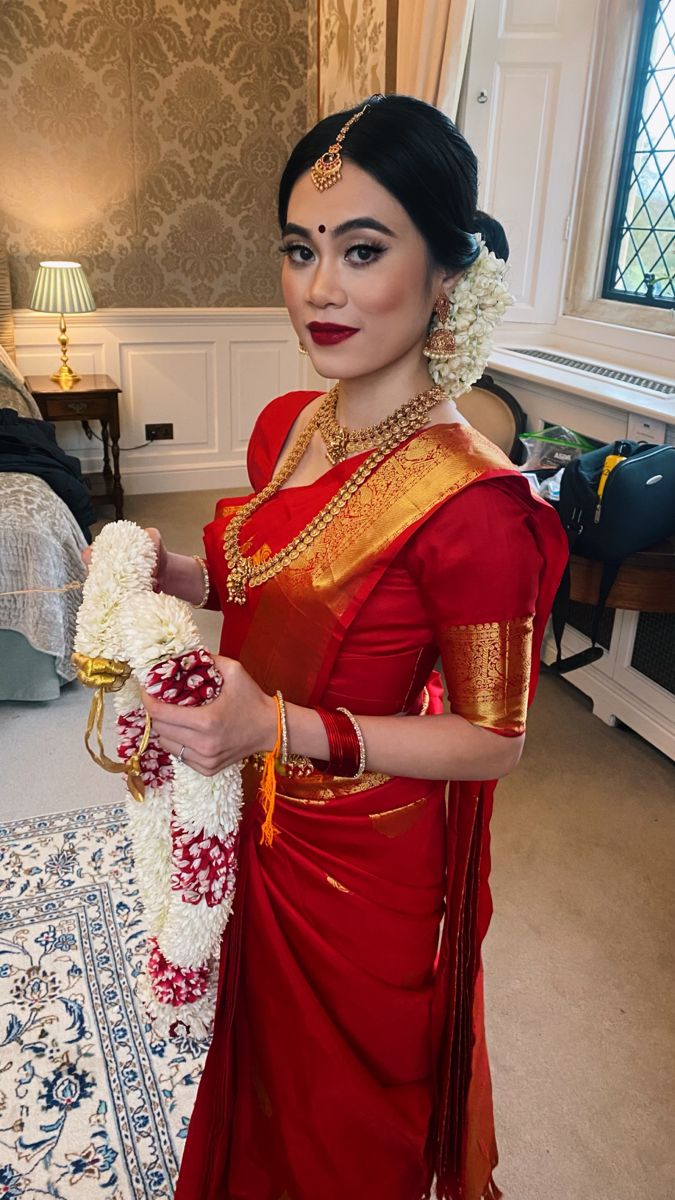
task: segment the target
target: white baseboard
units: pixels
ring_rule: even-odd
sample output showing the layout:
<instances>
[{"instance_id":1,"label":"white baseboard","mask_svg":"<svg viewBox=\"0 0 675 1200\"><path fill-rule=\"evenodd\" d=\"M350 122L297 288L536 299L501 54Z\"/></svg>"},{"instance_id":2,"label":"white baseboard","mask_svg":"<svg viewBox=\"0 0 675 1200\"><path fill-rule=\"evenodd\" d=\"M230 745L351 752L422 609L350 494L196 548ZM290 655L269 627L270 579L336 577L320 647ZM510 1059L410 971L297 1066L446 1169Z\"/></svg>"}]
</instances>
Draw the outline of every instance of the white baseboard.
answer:
<instances>
[{"instance_id":1,"label":"white baseboard","mask_svg":"<svg viewBox=\"0 0 675 1200\"><path fill-rule=\"evenodd\" d=\"M159 465L155 470L129 469L123 472L123 487L126 495L138 495L209 490L222 488L223 492L235 488L240 489L244 495L250 488L246 467L239 462L224 462L206 467L189 467L167 469Z\"/></svg>"}]
</instances>

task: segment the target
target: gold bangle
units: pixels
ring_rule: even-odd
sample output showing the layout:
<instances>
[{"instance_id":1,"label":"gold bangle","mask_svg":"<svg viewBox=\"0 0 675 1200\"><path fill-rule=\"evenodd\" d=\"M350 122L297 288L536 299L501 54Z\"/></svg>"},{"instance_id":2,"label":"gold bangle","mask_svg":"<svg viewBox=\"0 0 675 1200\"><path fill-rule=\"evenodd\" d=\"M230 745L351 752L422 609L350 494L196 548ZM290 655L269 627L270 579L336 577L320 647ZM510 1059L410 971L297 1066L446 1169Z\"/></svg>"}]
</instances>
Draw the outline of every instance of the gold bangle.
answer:
<instances>
[{"instance_id":1,"label":"gold bangle","mask_svg":"<svg viewBox=\"0 0 675 1200\"><path fill-rule=\"evenodd\" d=\"M210 578L207 563L200 555L192 555L193 559L199 566L202 573L203 583L203 593L201 601L193 606L196 609L204 608L209 598L210 592Z\"/></svg>"},{"instance_id":2,"label":"gold bangle","mask_svg":"<svg viewBox=\"0 0 675 1200\"><path fill-rule=\"evenodd\" d=\"M287 716L284 699L280 689L275 694L278 704L281 726L281 741L279 755L279 760L282 765L286 765L288 761L288 753L289 749L288 736Z\"/></svg>"},{"instance_id":3,"label":"gold bangle","mask_svg":"<svg viewBox=\"0 0 675 1200\"><path fill-rule=\"evenodd\" d=\"M336 711L344 714L350 721L354 729L359 745L359 761L357 773L351 778L360 778L364 773L366 766L366 750L364 738L359 724L355 716L346 707L337 707Z\"/></svg>"}]
</instances>

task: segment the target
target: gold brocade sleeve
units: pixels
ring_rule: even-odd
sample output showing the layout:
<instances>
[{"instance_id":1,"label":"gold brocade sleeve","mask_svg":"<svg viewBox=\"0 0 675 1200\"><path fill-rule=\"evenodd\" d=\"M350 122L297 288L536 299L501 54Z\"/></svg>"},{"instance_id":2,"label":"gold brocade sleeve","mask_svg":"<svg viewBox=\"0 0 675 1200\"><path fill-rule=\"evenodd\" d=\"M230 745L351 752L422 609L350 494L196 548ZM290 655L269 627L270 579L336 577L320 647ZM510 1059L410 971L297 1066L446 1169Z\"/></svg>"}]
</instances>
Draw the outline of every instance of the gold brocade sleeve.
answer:
<instances>
[{"instance_id":1,"label":"gold brocade sleeve","mask_svg":"<svg viewBox=\"0 0 675 1200\"><path fill-rule=\"evenodd\" d=\"M449 626L440 635L441 654L451 710L474 724L497 731L519 734L525 730L532 652L533 616L526 616L497 622Z\"/></svg>"}]
</instances>

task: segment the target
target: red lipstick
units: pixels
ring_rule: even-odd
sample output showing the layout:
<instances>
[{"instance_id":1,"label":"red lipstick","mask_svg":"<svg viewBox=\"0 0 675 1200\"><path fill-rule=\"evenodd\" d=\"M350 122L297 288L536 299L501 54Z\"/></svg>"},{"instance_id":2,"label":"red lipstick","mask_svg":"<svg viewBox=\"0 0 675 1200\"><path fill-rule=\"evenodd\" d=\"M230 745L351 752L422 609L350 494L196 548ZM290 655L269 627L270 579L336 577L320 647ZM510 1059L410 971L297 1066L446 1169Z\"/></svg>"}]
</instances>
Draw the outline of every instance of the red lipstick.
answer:
<instances>
[{"instance_id":1,"label":"red lipstick","mask_svg":"<svg viewBox=\"0 0 675 1200\"><path fill-rule=\"evenodd\" d=\"M318 345L334 345L347 339L359 331L357 328L349 327L333 323L310 322L307 327L310 332L313 341Z\"/></svg>"}]
</instances>

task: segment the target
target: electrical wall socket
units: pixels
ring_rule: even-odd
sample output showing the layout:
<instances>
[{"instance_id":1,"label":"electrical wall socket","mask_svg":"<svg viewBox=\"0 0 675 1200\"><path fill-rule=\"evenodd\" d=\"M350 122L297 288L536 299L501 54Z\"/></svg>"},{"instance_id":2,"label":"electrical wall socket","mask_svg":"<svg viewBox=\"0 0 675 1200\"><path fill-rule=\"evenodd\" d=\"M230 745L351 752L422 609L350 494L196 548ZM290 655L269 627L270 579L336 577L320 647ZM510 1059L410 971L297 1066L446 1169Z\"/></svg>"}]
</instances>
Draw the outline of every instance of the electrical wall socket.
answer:
<instances>
[{"instance_id":1,"label":"electrical wall socket","mask_svg":"<svg viewBox=\"0 0 675 1200\"><path fill-rule=\"evenodd\" d=\"M173 440L173 423L153 423L145 425L145 437L147 441L168 440Z\"/></svg>"},{"instance_id":2,"label":"electrical wall socket","mask_svg":"<svg viewBox=\"0 0 675 1200\"><path fill-rule=\"evenodd\" d=\"M630 412L628 419L626 436L630 440L646 442L652 444L664 444L666 437L666 422L653 418Z\"/></svg>"}]
</instances>

